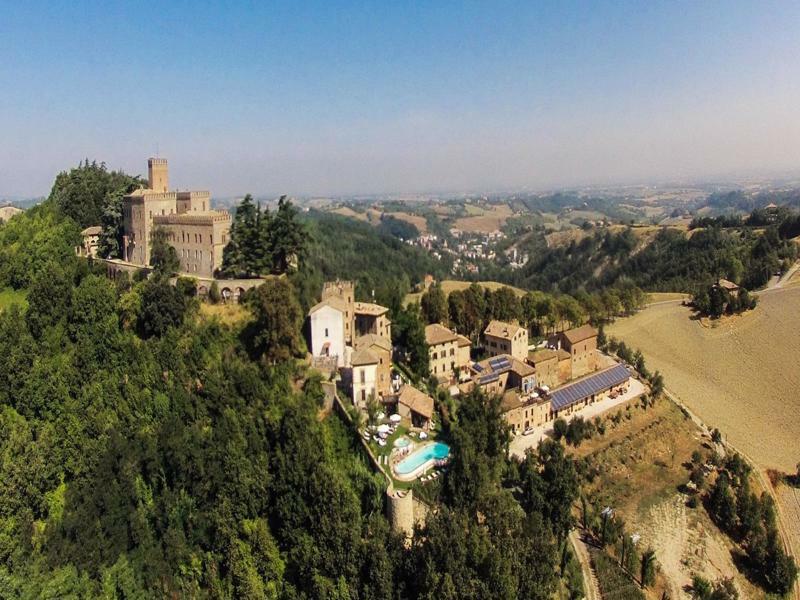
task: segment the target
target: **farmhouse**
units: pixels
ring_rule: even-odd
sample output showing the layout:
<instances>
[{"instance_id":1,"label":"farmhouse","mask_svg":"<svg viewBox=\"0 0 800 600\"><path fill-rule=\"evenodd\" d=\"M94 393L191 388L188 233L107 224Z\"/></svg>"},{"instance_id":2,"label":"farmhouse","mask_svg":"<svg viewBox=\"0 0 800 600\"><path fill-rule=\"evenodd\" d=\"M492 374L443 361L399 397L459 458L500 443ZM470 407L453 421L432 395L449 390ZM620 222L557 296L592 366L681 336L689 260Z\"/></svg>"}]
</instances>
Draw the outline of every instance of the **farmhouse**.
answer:
<instances>
[{"instance_id":1,"label":"farmhouse","mask_svg":"<svg viewBox=\"0 0 800 600\"><path fill-rule=\"evenodd\" d=\"M430 373L441 383L450 383L454 381L462 381L469 377L470 357L470 349L471 343L468 338L458 334L439 323L427 325L425 331L426 342L429 348Z\"/></svg>"},{"instance_id":2,"label":"farmhouse","mask_svg":"<svg viewBox=\"0 0 800 600\"><path fill-rule=\"evenodd\" d=\"M738 297L740 290L740 286L726 279L720 278L715 286L720 289L724 290L732 297Z\"/></svg>"},{"instance_id":3,"label":"farmhouse","mask_svg":"<svg viewBox=\"0 0 800 600\"><path fill-rule=\"evenodd\" d=\"M523 362L527 357L528 351L528 334L527 329L521 326L517 322L509 323L496 320L492 320L484 331L485 346L487 353L491 356L498 356L504 354L508 354Z\"/></svg>"},{"instance_id":4,"label":"farmhouse","mask_svg":"<svg viewBox=\"0 0 800 600\"><path fill-rule=\"evenodd\" d=\"M150 262L150 249L153 231L159 227L167 232L168 240L177 252L182 273L205 277L213 277L214 272L221 266L223 248L227 245L232 216L225 211L211 210L209 191L169 191L169 179L167 159L151 157L148 161L148 187L134 191L123 198L123 234L122 253L124 262L147 267Z\"/></svg>"}]
</instances>

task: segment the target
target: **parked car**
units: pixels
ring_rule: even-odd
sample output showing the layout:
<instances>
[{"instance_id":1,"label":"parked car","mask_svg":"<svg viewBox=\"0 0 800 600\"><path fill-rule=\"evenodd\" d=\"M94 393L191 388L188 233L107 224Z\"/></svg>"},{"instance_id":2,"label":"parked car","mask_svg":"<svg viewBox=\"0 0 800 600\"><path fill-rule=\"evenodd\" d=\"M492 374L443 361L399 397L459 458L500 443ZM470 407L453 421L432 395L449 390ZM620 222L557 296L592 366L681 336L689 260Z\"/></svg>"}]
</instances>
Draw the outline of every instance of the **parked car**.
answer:
<instances>
[{"instance_id":1,"label":"parked car","mask_svg":"<svg viewBox=\"0 0 800 600\"><path fill-rule=\"evenodd\" d=\"M534 432L534 428L530 427L523 431L523 435L528 436L526 435L530 435Z\"/></svg>"}]
</instances>

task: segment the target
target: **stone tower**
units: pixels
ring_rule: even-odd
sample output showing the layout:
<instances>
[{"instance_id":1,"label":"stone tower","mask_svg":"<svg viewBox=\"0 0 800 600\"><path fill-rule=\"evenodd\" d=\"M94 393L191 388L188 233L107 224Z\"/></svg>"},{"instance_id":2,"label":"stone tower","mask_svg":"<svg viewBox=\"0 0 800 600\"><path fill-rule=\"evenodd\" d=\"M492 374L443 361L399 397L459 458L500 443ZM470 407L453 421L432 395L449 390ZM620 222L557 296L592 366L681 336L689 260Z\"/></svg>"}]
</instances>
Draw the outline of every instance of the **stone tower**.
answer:
<instances>
[{"instance_id":1,"label":"stone tower","mask_svg":"<svg viewBox=\"0 0 800 600\"><path fill-rule=\"evenodd\" d=\"M161 193L169 192L169 183L167 159L161 158L148 158L148 186L151 190Z\"/></svg>"},{"instance_id":2,"label":"stone tower","mask_svg":"<svg viewBox=\"0 0 800 600\"><path fill-rule=\"evenodd\" d=\"M355 306L355 290L354 283L350 281L337 280L330 282L325 282L323 286L322 297L323 301L332 297L340 299L344 304L345 315L344 316L345 342L350 345L353 341L354 336Z\"/></svg>"},{"instance_id":3,"label":"stone tower","mask_svg":"<svg viewBox=\"0 0 800 600\"><path fill-rule=\"evenodd\" d=\"M396 490L390 485L386 493L388 519L393 530L404 535L408 543L413 535L415 521L413 493L411 489L405 490Z\"/></svg>"}]
</instances>

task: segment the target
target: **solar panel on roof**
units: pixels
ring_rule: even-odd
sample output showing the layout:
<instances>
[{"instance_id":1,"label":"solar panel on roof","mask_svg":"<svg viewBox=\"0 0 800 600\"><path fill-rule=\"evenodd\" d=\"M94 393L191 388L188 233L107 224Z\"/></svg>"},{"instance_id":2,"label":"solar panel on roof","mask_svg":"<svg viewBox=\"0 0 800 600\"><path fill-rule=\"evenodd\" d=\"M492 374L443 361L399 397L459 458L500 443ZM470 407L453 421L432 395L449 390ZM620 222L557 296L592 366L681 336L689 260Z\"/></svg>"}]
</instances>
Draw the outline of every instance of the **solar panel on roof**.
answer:
<instances>
[{"instance_id":1,"label":"solar panel on roof","mask_svg":"<svg viewBox=\"0 0 800 600\"><path fill-rule=\"evenodd\" d=\"M478 372L482 372L483 371L483 367L478 363L474 363L473 365L473 369Z\"/></svg>"},{"instance_id":2,"label":"solar panel on roof","mask_svg":"<svg viewBox=\"0 0 800 600\"><path fill-rule=\"evenodd\" d=\"M583 400L594 394L607 390L628 380L630 374L624 365L617 365L610 369L598 373L578 382L563 387L552 392L552 409L557 411Z\"/></svg>"},{"instance_id":3,"label":"solar panel on roof","mask_svg":"<svg viewBox=\"0 0 800 600\"><path fill-rule=\"evenodd\" d=\"M499 379L498 375L494 373L488 375L486 375L479 378L479 384L483 385Z\"/></svg>"}]
</instances>

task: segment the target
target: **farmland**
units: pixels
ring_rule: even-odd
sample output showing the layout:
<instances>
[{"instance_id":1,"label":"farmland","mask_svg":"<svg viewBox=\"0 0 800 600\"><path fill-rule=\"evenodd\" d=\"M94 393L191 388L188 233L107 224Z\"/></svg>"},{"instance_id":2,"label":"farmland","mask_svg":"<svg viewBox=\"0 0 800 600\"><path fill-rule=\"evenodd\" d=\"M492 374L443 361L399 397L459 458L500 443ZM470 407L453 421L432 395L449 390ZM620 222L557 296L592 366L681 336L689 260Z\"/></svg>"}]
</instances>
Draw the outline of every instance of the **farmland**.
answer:
<instances>
[{"instance_id":1,"label":"farmland","mask_svg":"<svg viewBox=\"0 0 800 600\"><path fill-rule=\"evenodd\" d=\"M464 208L472 215L457 219L454 223L454 227L467 232L484 233L488 233L502 228L509 217L513 215L511 208L505 204L496 204L486 208L477 207L473 205L468 205Z\"/></svg>"},{"instance_id":2,"label":"farmland","mask_svg":"<svg viewBox=\"0 0 800 600\"><path fill-rule=\"evenodd\" d=\"M449 295L452 291L458 291L466 289L470 286L472 282L451 280L443 280L441 283L442 289L445 295ZM483 282L476 282L483 288L493 291L502 287L509 287L517 295L521 297L525 294L525 291L515 287L492 281L487 281ZM405 298L405 304L415 302L419 302L422 296L422 292L409 293Z\"/></svg>"},{"instance_id":3,"label":"farmland","mask_svg":"<svg viewBox=\"0 0 800 600\"><path fill-rule=\"evenodd\" d=\"M632 317L620 320L608 329L608 333L643 351L650 367L664 373L667 387L708 425L719 428L730 442L764 468L774 468L787 472L793 471L800 456L797 435L800 430L800 371L797 367L797 358L800 354L800 339L797 335L800 325L800 288L794 286L763 293L756 310L739 317L724 320L715 327L706 327L691 318L691 312L678 302L651 306Z\"/></svg>"}]
</instances>

